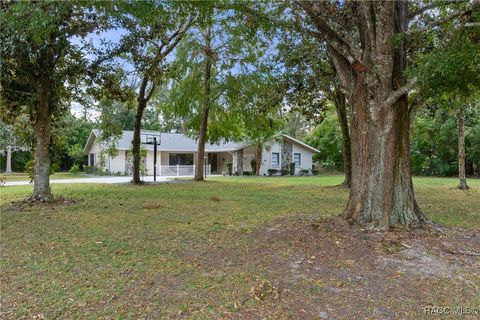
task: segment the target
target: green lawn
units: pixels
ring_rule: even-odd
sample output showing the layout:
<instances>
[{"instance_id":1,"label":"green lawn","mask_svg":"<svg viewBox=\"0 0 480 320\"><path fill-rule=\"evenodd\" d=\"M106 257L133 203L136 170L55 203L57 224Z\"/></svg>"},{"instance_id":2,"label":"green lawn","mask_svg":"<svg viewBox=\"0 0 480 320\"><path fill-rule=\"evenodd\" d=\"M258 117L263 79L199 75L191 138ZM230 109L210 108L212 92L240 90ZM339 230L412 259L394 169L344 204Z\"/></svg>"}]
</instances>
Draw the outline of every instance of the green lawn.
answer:
<instances>
[{"instance_id":1,"label":"green lawn","mask_svg":"<svg viewBox=\"0 0 480 320\"><path fill-rule=\"evenodd\" d=\"M27 173L14 173L8 174L4 173L0 173L0 177L4 178L6 182L11 181L29 181L29 178ZM63 179L82 178L87 177L86 175L81 173L77 174L73 174L68 172L58 172L60 173L55 173L50 176L51 179Z\"/></svg>"},{"instance_id":2,"label":"green lawn","mask_svg":"<svg viewBox=\"0 0 480 320\"><path fill-rule=\"evenodd\" d=\"M201 252L211 252L219 248L247 253L255 240L255 231L279 218L302 215L313 216L330 216L340 214L348 195L347 191L337 186L342 180L342 176L324 176L320 177L217 177L203 183L190 182L136 187L129 185L72 184L52 185L55 195L76 200L75 203L51 205L9 205L14 201L22 200L31 192L32 186L1 187L1 290L2 308L0 318L79 318L139 319L154 315L153 318L226 318L235 316L234 302L249 294L253 280L272 272L249 263L214 272L199 261ZM456 179L420 177L414 180L419 205L433 221L450 226L458 226L480 230L480 180L469 180L471 190L465 192L455 189ZM258 308L259 303L254 300L246 303L248 308Z\"/></svg>"}]
</instances>

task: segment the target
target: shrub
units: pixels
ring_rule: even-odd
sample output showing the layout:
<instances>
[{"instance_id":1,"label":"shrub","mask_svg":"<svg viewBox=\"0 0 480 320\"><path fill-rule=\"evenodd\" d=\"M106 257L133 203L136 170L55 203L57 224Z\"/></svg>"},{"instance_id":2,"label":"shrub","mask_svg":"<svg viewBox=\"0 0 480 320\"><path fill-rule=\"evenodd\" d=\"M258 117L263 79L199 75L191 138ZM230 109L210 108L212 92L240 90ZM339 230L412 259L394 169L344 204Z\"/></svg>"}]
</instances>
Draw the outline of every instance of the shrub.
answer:
<instances>
[{"instance_id":1,"label":"shrub","mask_svg":"<svg viewBox=\"0 0 480 320\"><path fill-rule=\"evenodd\" d=\"M257 165L256 159L252 159L250 163L251 163L252 173L252 175L255 175L256 173L256 163Z\"/></svg>"},{"instance_id":2,"label":"shrub","mask_svg":"<svg viewBox=\"0 0 480 320\"><path fill-rule=\"evenodd\" d=\"M314 169L312 169L312 175L318 175L318 170Z\"/></svg>"},{"instance_id":3,"label":"shrub","mask_svg":"<svg viewBox=\"0 0 480 320\"><path fill-rule=\"evenodd\" d=\"M295 163L293 162L291 163L290 164L290 175L295 175Z\"/></svg>"},{"instance_id":4,"label":"shrub","mask_svg":"<svg viewBox=\"0 0 480 320\"><path fill-rule=\"evenodd\" d=\"M279 170L277 169L268 169L267 171L269 176L275 175L278 174Z\"/></svg>"},{"instance_id":5,"label":"shrub","mask_svg":"<svg viewBox=\"0 0 480 320\"><path fill-rule=\"evenodd\" d=\"M300 175L308 175L309 174L309 170L307 169L301 169L299 172Z\"/></svg>"},{"instance_id":6,"label":"shrub","mask_svg":"<svg viewBox=\"0 0 480 320\"><path fill-rule=\"evenodd\" d=\"M34 181L35 171L35 161L33 160L29 160L25 165L25 173L27 173L30 179L30 183L32 183Z\"/></svg>"},{"instance_id":7,"label":"shrub","mask_svg":"<svg viewBox=\"0 0 480 320\"><path fill-rule=\"evenodd\" d=\"M77 174L80 170L78 165L76 164L72 166L69 170L69 172L73 174Z\"/></svg>"},{"instance_id":8,"label":"shrub","mask_svg":"<svg viewBox=\"0 0 480 320\"><path fill-rule=\"evenodd\" d=\"M231 176L232 176L232 174L233 164L231 162L227 162L229 163L226 163L228 175Z\"/></svg>"},{"instance_id":9,"label":"shrub","mask_svg":"<svg viewBox=\"0 0 480 320\"><path fill-rule=\"evenodd\" d=\"M289 169L281 169L281 171L280 171L282 176L289 175L290 171Z\"/></svg>"},{"instance_id":10,"label":"shrub","mask_svg":"<svg viewBox=\"0 0 480 320\"><path fill-rule=\"evenodd\" d=\"M253 175L253 172L249 171L244 171L243 174L245 176L249 176Z\"/></svg>"},{"instance_id":11,"label":"shrub","mask_svg":"<svg viewBox=\"0 0 480 320\"><path fill-rule=\"evenodd\" d=\"M84 166L84 169L85 173L90 174L94 174L95 168L94 166Z\"/></svg>"},{"instance_id":12,"label":"shrub","mask_svg":"<svg viewBox=\"0 0 480 320\"><path fill-rule=\"evenodd\" d=\"M85 173L89 174L100 175L105 175L106 173L101 169L95 166L86 166L84 167Z\"/></svg>"}]
</instances>

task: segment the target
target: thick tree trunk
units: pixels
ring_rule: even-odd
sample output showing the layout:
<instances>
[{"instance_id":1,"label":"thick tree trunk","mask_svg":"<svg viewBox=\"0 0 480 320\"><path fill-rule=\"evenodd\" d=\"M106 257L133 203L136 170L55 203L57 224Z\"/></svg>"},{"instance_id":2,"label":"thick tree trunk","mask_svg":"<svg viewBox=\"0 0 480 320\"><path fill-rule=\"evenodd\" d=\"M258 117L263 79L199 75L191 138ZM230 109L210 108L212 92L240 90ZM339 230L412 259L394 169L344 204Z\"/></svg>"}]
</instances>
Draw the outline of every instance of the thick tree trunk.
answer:
<instances>
[{"instance_id":1,"label":"thick tree trunk","mask_svg":"<svg viewBox=\"0 0 480 320\"><path fill-rule=\"evenodd\" d=\"M6 173L12 173L12 148L11 146L7 146L6 165Z\"/></svg>"},{"instance_id":2,"label":"thick tree trunk","mask_svg":"<svg viewBox=\"0 0 480 320\"><path fill-rule=\"evenodd\" d=\"M256 157L255 155L256 163L256 172L255 172L258 177L260 174L260 170L262 162L262 155L263 145L262 143L258 143L256 147Z\"/></svg>"},{"instance_id":3,"label":"thick tree trunk","mask_svg":"<svg viewBox=\"0 0 480 320\"><path fill-rule=\"evenodd\" d=\"M34 153L35 168L34 183L34 189L31 199L37 201L48 202L53 200L53 196L51 192L49 177L51 168L50 145L51 139L51 122L50 107L52 92L50 87L51 81L47 76L41 82L37 94L37 98L36 119L34 125L35 148Z\"/></svg>"},{"instance_id":4,"label":"thick tree trunk","mask_svg":"<svg viewBox=\"0 0 480 320\"><path fill-rule=\"evenodd\" d=\"M392 226L418 227L426 222L426 218L418 207L414 195L410 164L409 125L406 96L387 108L368 108L366 89L364 85L357 85L357 98L352 103L356 111L352 120L352 173L351 188L348 203L344 213L347 219L363 224L371 223L382 229L387 229Z\"/></svg>"},{"instance_id":5,"label":"thick tree trunk","mask_svg":"<svg viewBox=\"0 0 480 320\"><path fill-rule=\"evenodd\" d=\"M407 95L408 89L405 73L406 67L406 41L394 42L395 35L407 30L407 1L377 3L381 10L373 12L367 3L358 4L372 16L379 15L360 26L363 31L364 56L363 60L365 65L356 69L357 73L351 96L353 112L351 127L352 159L352 178L349 198L344 214L347 219L362 224L370 224L384 230L397 226L402 227L420 227L426 223L427 219L419 208L415 199L411 173L410 152L408 99Z\"/></svg>"},{"instance_id":6,"label":"thick tree trunk","mask_svg":"<svg viewBox=\"0 0 480 320\"><path fill-rule=\"evenodd\" d=\"M205 40L206 41L204 50L205 54L204 79L203 87L204 103L200 127L198 143L196 167L194 179L197 181L204 181L205 148L207 134L208 124L208 117L210 106L210 96L211 92L210 83L212 64L211 30L210 26L206 29Z\"/></svg>"},{"instance_id":7,"label":"thick tree trunk","mask_svg":"<svg viewBox=\"0 0 480 320\"><path fill-rule=\"evenodd\" d=\"M144 111L146 106L146 102L143 97L139 97L138 100L137 109L135 117L134 130L133 134L132 147L133 167L133 171L132 184L142 184L140 173L141 153L141 147L140 149L141 141L141 123Z\"/></svg>"},{"instance_id":8,"label":"thick tree trunk","mask_svg":"<svg viewBox=\"0 0 480 320\"><path fill-rule=\"evenodd\" d=\"M458 188L464 190L468 190L467 180L466 182L465 157L465 121L464 108L462 107L457 114L458 138L458 160L459 180L459 184Z\"/></svg>"},{"instance_id":9,"label":"thick tree trunk","mask_svg":"<svg viewBox=\"0 0 480 320\"><path fill-rule=\"evenodd\" d=\"M346 107L346 99L345 94L340 91L341 90L336 90L334 94L334 103L338 118L342 134L343 147L342 151L342 155L345 177L345 179L342 185L349 188L351 184L352 169L351 162L351 143L349 126Z\"/></svg>"}]
</instances>

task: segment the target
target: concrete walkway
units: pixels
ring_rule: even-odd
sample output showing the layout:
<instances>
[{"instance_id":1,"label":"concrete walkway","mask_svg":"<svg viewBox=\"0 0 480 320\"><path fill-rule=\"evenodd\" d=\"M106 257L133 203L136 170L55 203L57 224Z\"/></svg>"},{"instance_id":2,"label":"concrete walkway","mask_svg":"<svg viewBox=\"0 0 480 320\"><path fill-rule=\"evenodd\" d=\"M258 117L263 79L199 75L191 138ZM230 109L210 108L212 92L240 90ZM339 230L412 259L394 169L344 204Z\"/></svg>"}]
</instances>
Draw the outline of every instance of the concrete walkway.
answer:
<instances>
[{"instance_id":1,"label":"concrete walkway","mask_svg":"<svg viewBox=\"0 0 480 320\"><path fill-rule=\"evenodd\" d=\"M65 184L80 183L97 183L112 184L127 183L131 181L131 176L94 176L85 178L61 179L51 179L49 184L58 184L62 183ZM156 182L166 182L173 179L180 178L192 178L192 176L175 176L167 177L163 176L161 177L157 176ZM11 186L26 185L30 184L29 181L6 181L4 186ZM145 176L142 181L149 182L153 182L153 176Z\"/></svg>"}]
</instances>

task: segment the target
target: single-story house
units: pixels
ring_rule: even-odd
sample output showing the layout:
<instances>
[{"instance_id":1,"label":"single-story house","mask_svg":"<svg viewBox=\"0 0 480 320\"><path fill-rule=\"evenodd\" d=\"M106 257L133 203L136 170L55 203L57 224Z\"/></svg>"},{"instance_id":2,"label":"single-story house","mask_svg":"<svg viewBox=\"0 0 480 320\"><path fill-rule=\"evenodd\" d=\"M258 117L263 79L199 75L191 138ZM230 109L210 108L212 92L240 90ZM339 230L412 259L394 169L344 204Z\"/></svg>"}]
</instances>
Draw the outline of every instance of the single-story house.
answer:
<instances>
[{"instance_id":1,"label":"single-story house","mask_svg":"<svg viewBox=\"0 0 480 320\"><path fill-rule=\"evenodd\" d=\"M141 139L143 147L146 151L146 155L142 160L147 175L153 175L154 165L154 153L153 138L157 139L157 175L169 176L176 175L184 176L193 175L197 152L197 141L183 134L141 130ZM302 170L312 170L312 157L318 150L304 143L285 134L282 134L265 142L262 151L262 164L260 168L260 175L268 175L268 169L288 169L292 161L296 163L295 169L297 174ZM133 131L124 131L116 143L115 147L118 151L114 157L110 156L104 151L109 147L98 140L101 131L93 128L84 147L84 151L88 156L88 165L97 167L114 174L131 174L132 167L131 144L133 137ZM227 173L227 163L232 163L232 169L233 173L241 175L245 172L252 172L251 160L255 158L255 147L248 143L241 143L228 142L216 144L206 144L205 150L208 161L207 173L212 174L220 174Z\"/></svg>"}]
</instances>

